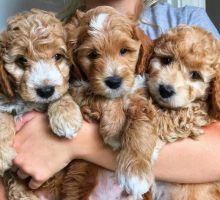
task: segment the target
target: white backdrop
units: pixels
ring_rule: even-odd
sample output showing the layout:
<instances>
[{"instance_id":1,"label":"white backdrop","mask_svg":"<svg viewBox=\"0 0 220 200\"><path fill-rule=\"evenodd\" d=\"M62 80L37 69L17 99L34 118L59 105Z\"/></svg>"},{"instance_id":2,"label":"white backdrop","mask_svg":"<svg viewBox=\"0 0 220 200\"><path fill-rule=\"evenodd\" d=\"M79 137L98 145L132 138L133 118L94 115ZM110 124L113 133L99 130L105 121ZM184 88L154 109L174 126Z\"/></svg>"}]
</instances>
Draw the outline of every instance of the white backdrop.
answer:
<instances>
[{"instance_id":1,"label":"white backdrop","mask_svg":"<svg viewBox=\"0 0 220 200\"><path fill-rule=\"evenodd\" d=\"M31 9L32 8L40 8L45 10L60 11L68 1L66 0L56 0L53 2L49 0L0 0L0 31L2 31L5 27L7 18L14 15L18 12Z\"/></svg>"}]
</instances>

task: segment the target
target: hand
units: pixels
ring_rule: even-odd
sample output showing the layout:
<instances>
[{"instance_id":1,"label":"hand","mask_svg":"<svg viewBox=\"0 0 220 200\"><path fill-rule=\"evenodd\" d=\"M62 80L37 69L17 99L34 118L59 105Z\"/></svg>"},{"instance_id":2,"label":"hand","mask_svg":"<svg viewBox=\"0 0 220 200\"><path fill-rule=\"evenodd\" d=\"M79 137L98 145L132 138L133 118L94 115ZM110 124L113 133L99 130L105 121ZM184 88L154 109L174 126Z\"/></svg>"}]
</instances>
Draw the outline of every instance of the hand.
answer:
<instances>
[{"instance_id":1,"label":"hand","mask_svg":"<svg viewBox=\"0 0 220 200\"><path fill-rule=\"evenodd\" d=\"M29 188L35 189L39 187L47 180L57 172L66 166L74 157L74 153L71 148L70 141L66 139L56 137L51 131L48 125L48 120L46 115L34 112L26 115L21 121L17 123L17 130L19 130L15 137L14 144L14 148L16 149L17 155L13 163L19 168L18 175L22 178L27 178L27 176L33 177L29 183ZM22 123L24 125L22 128Z\"/></svg>"},{"instance_id":2,"label":"hand","mask_svg":"<svg viewBox=\"0 0 220 200\"><path fill-rule=\"evenodd\" d=\"M32 189L36 189L56 173L65 167L72 159L79 158L91 161L106 167L110 166L115 158L110 149L104 145L98 133L98 127L96 124L84 122L82 127L76 137L70 140L57 137L51 132L46 115L37 112L33 112L25 115L17 124L17 130L19 131L16 135L14 142L14 148L16 149L17 155L14 164L19 168L18 173L19 176L24 179L31 175L32 178L29 185ZM100 160L100 157L105 157L106 153L108 159Z\"/></svg>"}]
</instances>

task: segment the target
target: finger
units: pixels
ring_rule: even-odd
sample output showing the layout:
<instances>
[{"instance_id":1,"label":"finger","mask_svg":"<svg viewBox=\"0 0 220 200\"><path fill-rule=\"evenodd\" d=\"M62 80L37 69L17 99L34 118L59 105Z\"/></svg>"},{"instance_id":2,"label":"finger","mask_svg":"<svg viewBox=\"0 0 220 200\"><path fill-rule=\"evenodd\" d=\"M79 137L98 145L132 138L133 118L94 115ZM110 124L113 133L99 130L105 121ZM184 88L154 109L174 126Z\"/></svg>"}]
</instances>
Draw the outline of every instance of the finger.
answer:
<instances>
[{"instance_id":1,"label":"finger","mask_svg":"<svg viewBox=\"0 0 220 200\"><path fill-rule=\"evenodd\" d=\"M25 179L29 177L29 175L24 172L22 171L24 170L19 169L17 172L18 177L22 179Z\"/></svg>"},{"instance_id":2,"label":"finger","mask_svg":"<svg viewBox=\"0 0 220 200\"><path fill-rule=\"evenodd\" d=\"M32 112L30 112L26 114L20 118L16 121L16 132L18 132L25 124L31 120L37 115L39 114L38 112L34 111Z\"/></svg>"},{"instance_id":3,"label":"finger","mask_svg":"<svg viewBox=\"0 0 220 200\"><path fill-rule=\"evenodd\" d=\"M31 179L31 181L29 183L29 188L34 189L38 189L43 183L44 182L33 180L35 179Z\"/></svg>"}]
</instances>

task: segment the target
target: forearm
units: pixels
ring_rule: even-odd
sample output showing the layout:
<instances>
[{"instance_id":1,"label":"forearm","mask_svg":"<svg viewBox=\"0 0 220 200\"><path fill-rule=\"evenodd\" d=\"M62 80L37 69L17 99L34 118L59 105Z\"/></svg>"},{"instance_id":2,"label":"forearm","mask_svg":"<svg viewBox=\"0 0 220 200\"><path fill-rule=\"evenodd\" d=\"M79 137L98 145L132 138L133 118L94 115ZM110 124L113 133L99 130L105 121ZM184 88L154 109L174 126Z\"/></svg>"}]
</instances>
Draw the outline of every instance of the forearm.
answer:
<instances>
[{"instance_id":1,"label":"forearm","mask_svg":"<svg viewBox=\"0 0 220 200\"><path fill-rule=\"evenodd\" d=\"M154 172L157 179L170 182L187 183L198 183L214 181L220 180L220 172L219 168L220 164L220 159L218 159L220 152L220 123L212 125L205 129L205 134L196 140L188 139L171 144L165 146L161 151L158 159L155 163L154 168ZM100 137L95 138L99 141L95 148L91 148L90 151L85 151L81 154L81 158L87 160L96 164L102 166L111 170L115 170L116 158L117 154L112 151L108 147L103 144ZM95 129L98 131L97 127L93 130L95 134ZM92 126L98 126L96 125L90 125Z\"/></svg>"},{"instance_id":2,"label":"forearm","mask_svg":"<svg viewBox=\"0 0 220 200\"><path fill-rule=\"evenodd\" d=\"M220 159L218 159L220 152L220 123L216 123L204 129L206 133L197 139L198 140L187 139L167 145L161 150L159 157L154 166L154 172L157 179L165 181L183 183L199 183L216 181L220 181L220 172L219 168L220 164Z\"/></svg>"},{"instance_id":3,"label":"forearm","mask_svg":"<svg viewBox=\"0 0 220 200\"><path fill-rule=\"evenodd\" d=\"M69 145L73 153L72 156L73 159L82 159L91 162L108 169L111 170L115 170L116 157L117 153L118 152L113 152L110 147L104 144L102 139L100 135L99 134L99 129L98 124L92 123L88 123L84 121L83 125L78 134L75 138L73 138ZM75 145L78 144L80 145Z\"/></svg>"},{"instance_id":4,"label":"forearm","mask_svg":"<svg viewBox=\"0 0 220 200\"><path fill-rule=\"evenodd\" d=\"M82 156L81 158L88 161L96 164L109 170L114 171L116 167L116 162L117 152L113 152L108 146L103 146L103 149L101 151L98 149L94 149L94 150L83 155Z\"/></svg>"},{"instance_id":5,"label":"forearm","mask_svg":"<svg viewBox=\"0 0 220 200\"><path fill-rule=\"evenodd\" d=\"M15 137L15 140L13 145L16 150L17 154L14 164L28 175L32 177L32 180L38 183L34 188L38 187L45 181L56 173L72 160L75 159L84 159L111 170L115 170L117 153L113 152L110 148L104 144L102 139L99 134L98 124L84 122L77 136L70 140L58 138L52 134L48 126L48 122L45 115L38 113L30 113L24 117L23 122L26 120L28 121ZM200 137L196 141L188 139L168 145L167 145L162 149L158 159L155 164L154 171L157 179L173 182L186 183L206 182L220 180L220 172L219 168L220 164L220 159L218 159L220 152L220 122L215 124L214 124L205 129L205 134ZM56 157L52 156L56 153Z\"/></svg>"}]
</instances>

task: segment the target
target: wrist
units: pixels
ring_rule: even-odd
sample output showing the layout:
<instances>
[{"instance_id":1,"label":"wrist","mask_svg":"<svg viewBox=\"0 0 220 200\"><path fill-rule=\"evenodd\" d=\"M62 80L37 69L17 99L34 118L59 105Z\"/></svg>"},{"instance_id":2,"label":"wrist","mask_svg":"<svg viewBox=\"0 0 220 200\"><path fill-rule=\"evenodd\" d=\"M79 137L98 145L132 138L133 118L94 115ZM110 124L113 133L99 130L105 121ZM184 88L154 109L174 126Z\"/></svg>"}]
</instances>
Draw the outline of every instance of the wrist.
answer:
<instances>
[{"instance_id":1,"label":"wrist","mask_svg":"<svg viewBox=\"0 0 220 200\"><path fill-rule=\"evenodd\" d=\"M103 143L98 133L98 125L93 123L89 123L84 121L81 128L78 132L77 136L71 139L70 141L70 145L68 145L70 149L69 149L71 156L72 159L84 159L91 155L94 155L98 148L99 150L100 146L100 145L104 145L101 143Z\"/></svg>"}]
</instances>

